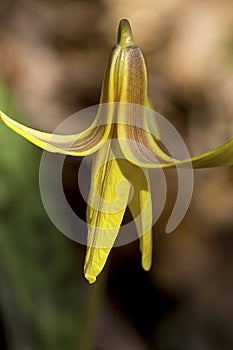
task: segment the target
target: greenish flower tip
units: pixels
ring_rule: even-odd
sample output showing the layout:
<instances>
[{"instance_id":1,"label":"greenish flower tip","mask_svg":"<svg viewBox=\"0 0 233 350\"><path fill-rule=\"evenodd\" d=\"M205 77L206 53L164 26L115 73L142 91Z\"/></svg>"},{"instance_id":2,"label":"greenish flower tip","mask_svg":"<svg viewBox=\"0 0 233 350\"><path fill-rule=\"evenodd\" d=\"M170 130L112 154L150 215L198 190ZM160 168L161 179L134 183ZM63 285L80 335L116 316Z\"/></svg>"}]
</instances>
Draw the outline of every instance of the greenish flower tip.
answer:
<instances>
[{"instance_id":1,"label":"greenish flower tip","mask_svg":"<svg viewBox=\"0 0 233 350\"><path fill-rule=\"evenodd\" d=\"M122 19L119 24L118 34L118 38L117 41L119 45L123 48L124 48L135 45L135 41L134 43L131 27L129 21L126 19Z\"/></svg>"}]
</instances>

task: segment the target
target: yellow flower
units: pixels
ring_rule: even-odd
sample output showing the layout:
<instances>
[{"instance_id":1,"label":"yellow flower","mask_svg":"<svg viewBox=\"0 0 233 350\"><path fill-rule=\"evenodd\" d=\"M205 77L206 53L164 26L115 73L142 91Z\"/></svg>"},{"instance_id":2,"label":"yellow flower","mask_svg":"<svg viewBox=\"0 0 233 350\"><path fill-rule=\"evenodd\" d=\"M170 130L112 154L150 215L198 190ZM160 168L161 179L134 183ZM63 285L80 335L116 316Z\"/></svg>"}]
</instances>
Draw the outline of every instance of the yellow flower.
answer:
<instances>
[{"instance_id":1,"label":"yellow flower","mask_svg":"<svg viewBox=\"0 0 233 350\"><path fill-rule=\"evenodd\" d=\"M142 111L144 107L152 108L147 93L147 73L143 55L134 42L129 22L124 18L119 24L118 41L112 51L106 68L102 86L99 109L94 122L87 130L75 135L54 135L35 130L18 123L2 112L0 114L2 121L14 131L41 148L51 152L74 156L85 156L96 152L92 170L91 186L87 210L87 220L88 228L87 249L84 268L85 276L90 283L94 282L104 266L110 251L116 239L127 205L135 219L143 212L139 220L134 220L140 234L140 249L142 253L142 265L145 270L150 270L152 255L152 203L147 168L161 168L184 167L191 162L194 168L233 166L233 138L223 145L206 153L187 160L175 160L168 155L159 147L158 138L150 133ZM133 185L134 193L130 202L130 181ZM102 109L103 104L107 104L106 108ZM153 160L158 159L159 163ZM115 156L120 153L120 157ZM121 186L117 187L120 182Z\"/></svg>"}]
</instances>

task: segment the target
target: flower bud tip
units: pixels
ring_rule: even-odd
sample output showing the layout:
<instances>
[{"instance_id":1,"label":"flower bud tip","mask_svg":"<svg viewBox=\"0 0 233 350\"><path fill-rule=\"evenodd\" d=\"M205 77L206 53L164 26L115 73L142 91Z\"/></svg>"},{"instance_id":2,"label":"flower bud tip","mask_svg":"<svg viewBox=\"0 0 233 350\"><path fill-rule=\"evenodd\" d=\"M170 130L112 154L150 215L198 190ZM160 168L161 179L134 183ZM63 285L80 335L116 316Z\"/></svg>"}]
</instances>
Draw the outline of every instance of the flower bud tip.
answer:
<instances>
[{"instance_id":1,"label":"flower bud tip","mask_svg":"<svg viewBox=\"0 0 233 350\"><path fill-rule=\"evenodd\" d=\"M118 32L118 39L117 41L119 45L123 48L130 46L135 45L133 38L131 27L129 21L126 19L122 19L120 22Z\"/></svg>"}]
</instances>

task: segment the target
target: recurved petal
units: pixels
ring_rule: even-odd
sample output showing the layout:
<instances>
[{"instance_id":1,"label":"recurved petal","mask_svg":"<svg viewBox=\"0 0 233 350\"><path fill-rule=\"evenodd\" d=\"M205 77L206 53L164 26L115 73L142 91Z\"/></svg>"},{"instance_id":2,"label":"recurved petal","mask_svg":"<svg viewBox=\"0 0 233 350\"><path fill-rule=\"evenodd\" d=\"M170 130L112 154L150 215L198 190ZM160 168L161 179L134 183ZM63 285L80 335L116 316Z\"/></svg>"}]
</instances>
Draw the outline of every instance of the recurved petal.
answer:
<instances>
[{"instance_id":1,"label":"recurved petal","mask_svg":"<svg viewBox=\"0 0 233 350\"><path fill-rule=\"evenodd\" d=\"M197 156L185 159L175 159L166 154L160 147L155 136L153 137L146 124L146 118L143 118L143 107L132 104L121 104L120 109L118 122L118 136L121 149L124 155L129 161L138 166L148 168L172 168L176 167L189 168L204 168L233 166L233 138L232 138L222 145L216 148Z\"/></svg>"},{"instance_id":2,"label":"recurved petal","mask_svg":"<svg viewBox=\"0 0 233 350\"><path fill-rule=\"evenodd\" d=\"M112 113L106 113L107 109L105 106L104 111L102 115L101 104L96 118L90 127L82 132L77 134L65 135L53 134L47 133L34 129L28 127L14 120L2 112L0 110L0 116L3 122L10 128L17 133L37 146L50 152L58 153L76 156L83 156L88 155L94 152L100 148L103 143L107 140L111 127L111 123Z\"/></svg>"},{"instance_id":3,"label":"recurved petal","mask_svg":"<svg viewBox=\"0 0 233 350\"><path fill-rule=\"evenodd\" d=\"M174 164L168 165L170 164L162 164L162 168L169 167L175 167L186 168L186 167L190 168L190 163L194 169L208 168L221 167L226 167L233 166L233 138L232 138L222 145L209 151L186 160L178 161L177 160L174 166Z\"/></svg>"},{"instance_id":4,"label":"recurved petal","mask_svg":"<svg viewBox=\"0 0 233 350\"><path fill-rule=\"evenodd\" d=\"M197 156L191 158L192 164L194 168L203 168L222 167L233 166L233 138L232 138L224 144L210 151Z\"/></svg>"},{"instance_id":5,"label":"recurved petal","mask_svg":"<svg viewBox=\"0 0 233 350\"><path fill-rule=\"evenodd\" d=\"M151 142L154 142L154 145L148 148L149 144L147 144L142 141L140 143L127 140L120 141L121 147L124 154L129 161L138 166L149 168L173 168L178 167L191 169L191 165L195 169L208 168L233 166L233 138L232 138L224 144L216 148L204 153L194 157L188 159L180 160L174 159L168 156L164 157L163 152L159 147L156 142L151 140Z\"/></svg>"}]
</instances>

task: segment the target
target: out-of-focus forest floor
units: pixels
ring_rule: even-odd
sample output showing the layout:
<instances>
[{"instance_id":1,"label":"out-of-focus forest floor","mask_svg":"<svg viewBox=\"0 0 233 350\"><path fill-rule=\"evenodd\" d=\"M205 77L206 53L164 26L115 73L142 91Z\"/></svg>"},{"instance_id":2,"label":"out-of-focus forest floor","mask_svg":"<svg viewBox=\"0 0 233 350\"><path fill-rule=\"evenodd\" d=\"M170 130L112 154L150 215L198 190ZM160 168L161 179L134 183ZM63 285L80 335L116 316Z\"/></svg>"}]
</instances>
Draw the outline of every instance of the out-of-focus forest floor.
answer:
<instances>
[{"instance_id":1,"label":"out-of-focus forest floor","mask_svg":"<svg viewBox=\"0 0 233 350\"><path fill-rule=\"evenodd\" d=\"M131 1L115 0L85 1L1 0L0 7L0 109L30 126L45 131L53 131L57 125L74 112L98 103L104 69L111 49L116 42L118 21L124 17L130 20L136 42L143 52L147 65L149 80L149 93L156 110L172 122L184 139L192 155L206 151L226 141L233 133L233 5L231 0L209 0ZM112 250L105 295L96 318L93 332L90 336L93 350L155 349L160 350L229 350L233 348L232 324L233 294L232 272L233 266L233 169L195 170L194 194L188 213L178 228L170 235L165 235L164 230L176 196L176 177L173 171L166 172L169 188L165 210L154 228L154 261L152 271L146 274L141 268L137 242ZM0 318L2 326L2 348L11 350L42 349L78 349L89 295L91 289L81 275L85 249L62 236L50 223L40 201L38 183L40 151L1 125L0 130L0 267ZM73 179L71 172L75 167L71 159L67 172L66 189L71 201L77 204L69 179Z\"/></svg>"}]
</instances>

